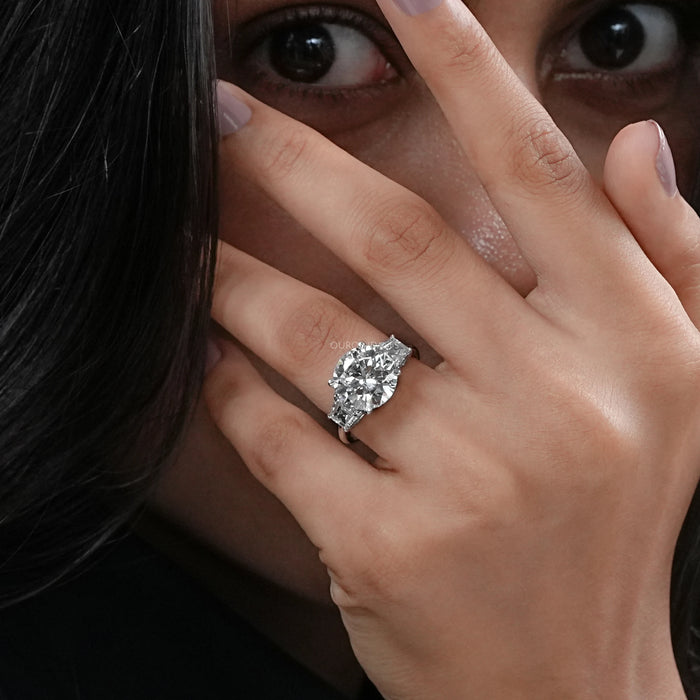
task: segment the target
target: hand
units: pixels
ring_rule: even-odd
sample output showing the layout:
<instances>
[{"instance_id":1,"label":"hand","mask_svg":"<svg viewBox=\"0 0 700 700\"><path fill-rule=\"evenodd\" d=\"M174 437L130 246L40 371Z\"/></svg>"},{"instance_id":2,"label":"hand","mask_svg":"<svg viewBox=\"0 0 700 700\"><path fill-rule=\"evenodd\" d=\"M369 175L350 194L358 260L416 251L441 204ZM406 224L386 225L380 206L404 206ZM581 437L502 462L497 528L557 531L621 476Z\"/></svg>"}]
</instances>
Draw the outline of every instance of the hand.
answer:
<instances>
[{"instance_id":1,"label":"hand","mask_svg":"<svg viewBox=\"0 0 700 700\"><path fill-rule=\"evenodd\" d=\"M268 387L233 343L222 343L223 359L208 376L205 393L212 415L254 473L290 509L319 550L358 658L387 698L683 698L673 660L668 624L669 577L674 544L700 472L700 414L700 288L698 275L700 223L685 202L659 181L656 164L660 136L648 122L627 127L611 147L605 174L606 194L596 186L550 118L520 83L461 2L447 2L420 17L407 17L388 2L381 3L405 50L432 89L465 152L537 277L537 287L523 300L422 200L355 160L307 128L238 93L253 111L250 123L223 143L224 167L236 167L265 190L380 293L445 360L433 369L411 358L403 370L395 397L353 430L380 457L371 465ZM333 399L326 381L346 343L382 341L392 329L377 330L333 298L288 277L223 243L213 315L230 333L327 411Z\"/></svg>"}]
</instances>

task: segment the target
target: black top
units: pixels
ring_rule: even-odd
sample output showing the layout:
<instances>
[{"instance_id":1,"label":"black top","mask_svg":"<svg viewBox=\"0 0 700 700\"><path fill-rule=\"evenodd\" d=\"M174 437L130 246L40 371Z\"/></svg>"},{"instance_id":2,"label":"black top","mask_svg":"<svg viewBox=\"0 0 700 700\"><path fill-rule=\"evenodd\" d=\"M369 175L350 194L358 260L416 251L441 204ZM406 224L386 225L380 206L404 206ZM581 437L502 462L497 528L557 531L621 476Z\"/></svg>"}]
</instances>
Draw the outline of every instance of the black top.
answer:
<instances>
[{"instance_id":1,"label":"black top","mask_svg":"<svg viewBox=\"0 0 700 700\"><path fill-rule=\"evenodd\" d=\"M0 613L0 699L12 700L342 700L339 693L289 657L223 605L190 576L136 536L130 535L107 552L96 564L78 578ZM362 699L381 698L369 686Z\"/></svg>"}]
</instances>

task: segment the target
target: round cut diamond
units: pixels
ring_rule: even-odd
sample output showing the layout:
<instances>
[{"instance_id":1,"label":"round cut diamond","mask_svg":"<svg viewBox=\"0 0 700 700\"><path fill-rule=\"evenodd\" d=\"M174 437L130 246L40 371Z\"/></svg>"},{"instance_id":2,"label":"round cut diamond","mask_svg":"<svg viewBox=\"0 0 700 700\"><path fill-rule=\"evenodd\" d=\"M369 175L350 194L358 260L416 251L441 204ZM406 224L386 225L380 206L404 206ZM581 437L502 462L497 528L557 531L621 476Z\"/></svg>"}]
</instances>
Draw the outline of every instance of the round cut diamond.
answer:
<instances>
[{"instance_id":1,"label":"round cut diamond","mask_svg":"<svg viewBox=\"0 0 700 700\"><path fill-rule=\"evenodd\" d=\"M361 343L340 358L328 384L335 389L333 409L328 417L348 432L362 417L388 401L394 393L402 367L411 353L411 348L400 342L393 335L382 343L369 345Z\"/></svg>"}]
</instances>

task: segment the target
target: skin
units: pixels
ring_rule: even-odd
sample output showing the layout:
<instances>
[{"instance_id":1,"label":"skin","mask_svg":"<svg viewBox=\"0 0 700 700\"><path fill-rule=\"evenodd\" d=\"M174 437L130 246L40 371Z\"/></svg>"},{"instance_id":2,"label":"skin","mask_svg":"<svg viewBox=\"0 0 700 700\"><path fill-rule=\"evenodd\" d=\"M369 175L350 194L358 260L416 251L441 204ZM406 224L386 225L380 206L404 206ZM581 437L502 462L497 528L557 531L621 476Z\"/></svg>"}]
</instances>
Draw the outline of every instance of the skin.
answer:
<instances>
[{"instance_id":1,"label":"skin","mask_svg":"<svg viewBox=\"0 0 700 700\"><path fill-rule=\"evenodd\" d=\"M523 371L524 358L533 356L531 344L519 345L514 339L531 332L513 310L516 300L532 291L538 280L533 270L551 286L539 285L537 294L527 299L540 313L580 333L582 319L593 321L596 328L602 316L612 323L605 308L613 297L638 301L650 322L651 334L656 336L665 323L652 302L661 286L648 269L644 274L643 284L631 272L624 293L594 284L594 278L618 279L621 260L631 269L640 260L636 243L633 246L622 225L611 238L590 234L591 222L609 234L611 221L621 224L594 192L600 192L592 185L586 191L587 208L575 210L578 220L586 221L586 230L571 229L572 211L562 204L565 197L550 202L549 208L542 206L542 194L547 191L541 180L526 194L518 191L524 154L511 160L518 166L505 173L497 167L503 153L487 137L480 147L476 134L483 135L483 124L490 125L489 133L500 133L494 126L499 115L516 113L532 103L526 91L514 89L505 72L493 78L505 81L507 100L498 110L492 103L497 101L485 83L476 77L485 74L486 65L477 63L475 70L465 75L468 89L456 90L456 77L443 67L447 42L440 42L443 35L434 28L415 29L419 25L386 8L395 29L404 38L406 50L441 100L445 115L418 74L405 70L404 85L386 98L373 95L366 120L338 127L338 112L316 106L322 102L269 92L258 95L296 117L303 117L350 152L429 202L438 214L479 252L482 253L492 268L476 265L470 256L447 256L433 267L442 271L437 289L449 289L448 297L439 304L428 298L436 280L421 277L421 267L411 268L413 274L401 281L414 293L405 295L372 288L377 279L367 279L368 261L357 256L368 249L361 244L360 233L353 238L359 244L348 249L343 234L353 217L343 213L353 211L347 195L330 196L343 189L330 187L333 172L342 172L339 182L356 182L360 192L371 175L366 170L356 170L356 165L334 160L338 155L328 155L324 147L313 147L323 165L303 162L297 175L292 168L282 177L265 168L260 153L284 153L285 142L280 136L295 128L254 105L254 119L247 131L226 142L222 158L222 239L315 288L326 291L348 306L357 319L335 334L339 341L382 338L375 329L388 330L421 349L422 359L428 367L439 366L441 375L465 378L464 374L490 381L489 390ZM279 418L287 409L264 394L256 377L228 344L225 346L225 359L212 374L209 384L225 387L219 391L208 389L215 416L229 439L237 445L239 452L247 453L247 464L213 426L205 410L200 411L179 461L166 473L154 503L158 518L147 529L149 536L195 569L201 560L201 542L221 560L231 560L283 589L306 599L324 629L313 637L329 649L329 659L321 661L316 649L298 651L296 639L280 639L280 632L299 599L282 596L278 607L270 603L271 595L264 595L264 602L246 605L255 599L254 587L237 568L211 566L208 580L215 589L234 593L229 598L259 612L254 614L256 623L302 657L309 664L348 690L353 684L353 671L340 635L335 647L333 628L327 624L328 578L326 565L338 573L335 600L342 607L359 655L370 671L378 648L358 645L357 639L380 636L398 674L387 682L388 696L402 697L405 668L419 668L418 674L408 674L412 687L424 687L427 693L435 691L435 669L421 669L420 659L431 656L447 658L446 665L440 669L440 677L459 682L449 664L453 656L440 647L428 650L418 660L397 650L396 639L423 638L428 623L419 617L414 629L401 629L400 634L377 633L352 610L376 609L367 603L366 592L385 602L391 592L366 586L355 570L345 570L346 559L358 559L338 550L338 542L349 540L347 527L365 522L367 512L377 513L378 486L354 488L351 484L343 484L341 474L352 473L352 468L340 467L333 477L342 480L324 490L307 474L305 478L295 458L301 459L293 450L295 443L285 442L289 474L294 478L281 479L276 468L269 472L249 446L261 440L256 423L271 429L265 417ZM681 188L689 189L691 168L698 154L690 146L695 105L687 101L679 103L676 92L664 102L657 97L664 91L652 90L647 101L637 98L611 116L610 105L591 105L590 97L572 97L572 87L542 80L542 61L537 56L546 33L559 16L556 2L506 2L505 0L474 4L473 11L531 95L546 105L581 157L582 162L601 185L605 169L602 167L612 137L624 123L652 115L663 122L676 152ZM225 269L213 315L280 374L255 361L266 380L282 396L314 417L323 428L324 439L317 432L310 441L316 456L306 455L306 461L325 464L369 456L358 449L358 456L326 438L333 430L316 406L328 410L332 396L323 382L340 353L326 347L319 365L301 370L281 358L281 348L290 349L290 337L280 330L280 317L272 311L284 299L296 299L293 283L280 277L278 281L268 269L256 267L256 262L224 250ZM683 266L677 260L688 260L694 238L686 242L677 231L689 231L690 214L679 204L666 210L651 205L641 218L638 201L664 201L657 180L655 191L648 176L636 183L628 176L627 163L645 154L638 172L654 173L650 131L620 137L619 148L611 153L611 168L605 173L608 194L644 249L676 288L692 320L696 303ZM380 464L418 481L422 469L435 458L437 447L426 437L427 451L417 460L415 455L402 454L397 444L414 451L411 435L437 435L429 427L434 423L443 431L451 419L441 414L447 395L435 394L433 412L407 420L406 406L418 405L407 396L413 386L421 386L420 372L433 372L412 361L403 378L404 402L399 410L397 400L361 425L366 434L357 433L387 461ZM645 551L641 559L666 564L692 487L698 476L686 466L696 446L681 449L675 443L655 453L664 455L665 460L669 451L677 456L683 478L673 482L668 501L676 505L671 509L675 516L662 523L665 536L657 551ZM446 493L436 494L434 484L445 482L445 475L429 473L424 493L430 493L430 501L410 510L424 515L419 521L425 528L408 528L407 539L397 544L425 542L430 532L442 546L426 549L422 564L433 567L455 542L445 537L444 522L435 517L433 529L428 517ZM651 648L623 660L636 669L650 657L663 660L657 677L643 679L666 691L678 693L677 680L668 676L668 630L655 618ZM526 381L519 387L527 402L497 408L499 431L491 434L501 436L503 416L512 415L516 425L524 414L532 414L531 398L547 381L536 369L552 366L552 357L542 357L531 363L530 385ZM377 230L385 231L389 226L380 205L393 200L403 208L422 206L404 194L390 194L363 214L367 222L377 221ZM490 541L473 532L462 534L471 543L471 561L455 558L452 581L468 580L476 553ZM658 611L658 618L664 617L668 584L660 573L639 596L639 601L654 600L651 609ZM464 612L462 629L474 628L474 600L451 600L444 611L447 620L457 609ZM495 470L508 460L503 456L482 461L494 465L488 474L501 474L502 480L491 476L490 489L502 496L508 492L509 473ZM493 498L493 512L511 513L515 522L528 521L516 499ZM179 544L174 548L169 547L165 521L193 535L194 544L188 549ZM582 527L581 514L590 511L590 502L581 498L567 532L591 531L590 523ZM219 45L226 56L227 23L232 9L218 4ZM640 624L634 612L624 611L611 627L639 633ZM333 503L336 519L346 530L329 526L328 513L320 513L309 500L314 493L318 503ZM404 529L411 518L395 516L414 504L411 500L391 501L393 524L400 523ZM468 316L466 336L449 336L447 330L458 312ZM685 330L676 338L679 346L687 343L693 349L696 345L686 317L674 306L674 318L686 318ZM262 4L239 2L237 21L243 22L258 13ZM574 306L578 311L564 321L556 314L549 315L553 298L567 308ZM491 323L484 325L482 298L499 299L497 322L493 322L493 307L487 308ZM489 697L498 697L488 680L474 675L477 693L489 692ZM469 348L462 358L448 358L447 363L438 365L453 347ZM641 505L637 517L648 516L648 490L638 494ZM532 529L516 542L533 555ZM436 607L404 591L418 608L435 612ZM428 309L445 308L444 319L433 317L432 324L425 323ZM523 257L503 222L508 220L511 232L523 228L518 244L525 253ZM312 543L277 497L293 510L313 540ZM543 615L532 621L533 631L552 611L535 606ZM357 6L373 16L382 16L371 2ZM619 493L626 480L604 484L611 493ZM231 421L231 403L238 407L237 416L250 415L250 420ZM453 488L464 470L453 465L455 470L448 482ZM234 66L221 62L223 77L233 78ZM231 373L249 379L232 388ZM480 656L472 643L470 656L478 669ZM551 577L563 568L560 560L551 562ZM573 484L585 490L587 487L597 494L600 484ZM372 192L391 192L383 179ZM329 201L320 202L316 194L328 188ZM249 474L248 466L276 496L274 496ZM513 130L513 120L503 118L502 130ZM310 360L297 354L293 362L302 367ZM562 444L571 440L571 426L567 423ZM594 450L586 457L595 464L602 459ZM457 24L468 32L470 25L463 15ZM485 182L496 208L486 198L481 183ZM289 483L304 484L304 498ZM551 415L535 415L543 425L551 421ZM571 380L561 398L571 400ZM544 243L536 241L535 232L545 230ZM252 280L248 286L229 283L228 280ZM659 367L668 364L668 357L659 352ZM575 550L583 563L591 552ZM534 592L542 582L534 575L531 582ZM678 247L668 244L671 235L679 237ZM664 245L659 244L658 230L665 229ZM590 266L576 262L595 260L595 275ZM321 533L335 530L332 543ZM318 561L318 548L326 552L323 563ZM541 677L528 676L541 689ZM416 299L425 299L427 308L420 309ZM592 639L600 641L597 630L589 630ZM680 375L668 379L678 388ZM256 324L245 327L245 320L254 317ZM464 445L464 453L475 450L475 445ZM482 630L487 621L479 619L476 628ZM431 163L431 177L426 177L426 163ZM288 209L301 222L297 224L284 209ZM269 332L260 333L260 318ZM568 649L570 640L553 649ZM619 640L605 639L613 649ZM344 163L343 167L331 168L328 163ZM517 561L517 550L506 561ZM594 547L592 551L600 555L604 547ZM687 408L686 415L694 415L695 407ZM623 537L618 544L632 547ZM464 298L472 300L464 312ZM487 270L495 269L500 276L490 275ZM658 419L661 423L670 419L666 414ZM476 334L483 344L481 347L473 339ZM343 502L338 502L336 494L343 493ZM482 101L472 97L482 91ZM479 327L480 333L474 334L468 330ZM550 455L562 446L551 446ZM630 455L623 461L636 464ZM422 382L435 382L426 375ZM608 589L601 599L608 602ZM553 684L553 693L563 689ZM487 659L488 644L482 646ZM608 512L599 506L598 515ZM359 601L352 591L360 590ZM240 388L251 387L249 395ZM273 304L270 290L276 290ZM396 620L402 607L397 604ZM694 381L694 377L683 377L685 381ZM380 512L378 519L390 517ZM533 670L524 667L523 675ZM637 145L646 143L646 151ZM447 300L457 303L453 309ZM522 435L522 426L514 433ZM533 532L541 537L543 530Z\"/></svg>"}]
</instances>

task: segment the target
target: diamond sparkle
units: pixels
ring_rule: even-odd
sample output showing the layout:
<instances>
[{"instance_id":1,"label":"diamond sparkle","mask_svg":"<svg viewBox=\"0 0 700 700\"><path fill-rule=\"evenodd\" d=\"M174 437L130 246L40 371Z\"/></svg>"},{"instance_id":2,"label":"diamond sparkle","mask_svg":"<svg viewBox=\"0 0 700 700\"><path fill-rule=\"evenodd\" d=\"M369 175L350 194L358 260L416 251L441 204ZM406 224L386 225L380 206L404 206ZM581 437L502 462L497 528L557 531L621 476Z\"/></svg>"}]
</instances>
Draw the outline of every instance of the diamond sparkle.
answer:
<instances>
[{"instance_id":1,"label":"diamond sparkle","mask_svg":"<svg viewBox=\"0 0 700 700\"><path fill-rule=\"evenodd\" d=\"M401 369L412 352L411 348L392 336L382 343L368 345L361 342L354 348L340 358L328 383L335 389L334 404L328 417L348 432L360 419L388 401L396 389Z\"/></svg>"}]
</instances>

